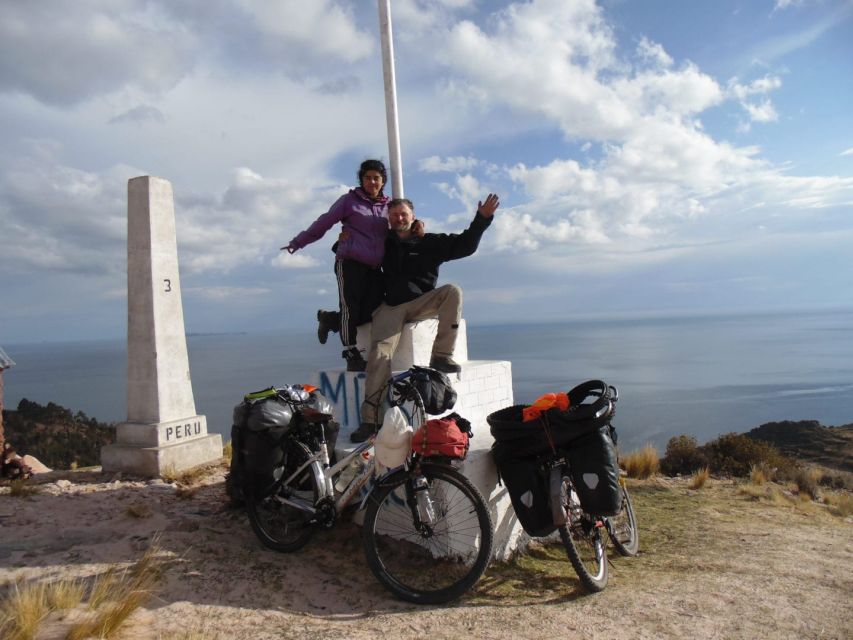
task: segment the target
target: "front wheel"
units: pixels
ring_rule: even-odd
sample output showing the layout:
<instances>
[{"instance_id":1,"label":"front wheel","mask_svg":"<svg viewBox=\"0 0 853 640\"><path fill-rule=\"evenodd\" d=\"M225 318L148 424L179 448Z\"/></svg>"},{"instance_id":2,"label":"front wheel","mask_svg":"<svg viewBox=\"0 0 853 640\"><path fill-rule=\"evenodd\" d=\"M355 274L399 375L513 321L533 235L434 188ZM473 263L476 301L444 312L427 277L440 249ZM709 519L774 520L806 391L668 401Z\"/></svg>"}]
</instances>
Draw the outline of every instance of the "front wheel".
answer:
<instances>
[{"instance_id":1,"label":"front wheel","mask_svg":"<svg viewBox=\"0 0 853 640\"><path fill-rule=\"evenodd\" d=\"M313 508L319 497L319 491L313 474L309 465L288 483L283 483L271 493L259 496L256 491L246 497L246 507L249 520L253 530L263 545L273 550L281 552L290 552L298 550L308 542L316 527L313 512L293 505L298 504L308 508ZM312 456L310 451L303 443L293 442L286 447L283 457L281 472L285 478L290 475Z\"/></svg>"},{"instance_id":2,"label":"front wheel","mask_svg":"<svg viewBox=\"0 0 853 640\"><path fill-rule=\"evenodd\" d=\"M561 491L561 498L566 510L567 516L567 523L557 528L569 559L583 586L590 592L598 592L604 589L608 580L608 564L606 554L606 539L604 535L604 525L596 518L584 512L581 507L577 495L573 490L571 480L564 476Z\"/></svg>"},{"instance_id":3,"label":"front wheel","mask_svg":"<svg viewBox=\"0 0 853 640\"><path fill-rule=\"evenodd\" d=\"M639 548L639 534L635 515L627 487L623 485L621 489L623 495L620 512L616 516L609 518L610 526L608 530L615 549L620 555L628 557L637 555Z\"/></svg>"},{"instance_id":4,"label":"front wheel","mask_svg":"<svg viewBox=\"0 0 853 640\"><path fill-rule=\"evenodd\" d=\"M402 474L397 480L376 488L368 500L363 527L363 539L367 562L377 579L394 594L404 600L420 604L440 604L456 599L475 584L485 570L491 558L493 539L492 521L485 501L480 493L468 479L452 467L422 462L418 473Z\"/></svg>"}]
</instances>

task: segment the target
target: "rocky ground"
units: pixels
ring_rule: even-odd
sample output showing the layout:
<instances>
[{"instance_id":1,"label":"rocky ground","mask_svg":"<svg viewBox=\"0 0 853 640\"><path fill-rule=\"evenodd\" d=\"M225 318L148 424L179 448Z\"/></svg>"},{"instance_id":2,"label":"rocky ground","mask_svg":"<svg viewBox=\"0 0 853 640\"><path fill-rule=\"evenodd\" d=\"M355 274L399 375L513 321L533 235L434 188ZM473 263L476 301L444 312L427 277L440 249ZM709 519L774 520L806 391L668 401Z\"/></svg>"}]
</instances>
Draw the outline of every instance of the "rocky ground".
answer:
<instances>
[{"instance_id":1,"label":"rocky ground","mask_svg":"<svg viewBox=\"0 0 853 640\"><path fill-rule=\"evenodd\" d=\"M281 555L261 548L242 512L225 507L224 467L217 467L190 487L158 481L135 481L110 477L97 471L57 472L37 477L37 494L12 496L8 487L0 487L0 583L5 589L32 581L76 577L88 579L116 565L128 565L155 542L164 565L153 595L118 634L123 638L589 638L852 638L853 634L853 521L830 514L824 506L759 498L742 493L733 481L716 480L700 491L689 491L684 480L653 480L631 485L641 529L641 556L634 558L613 557L610 585L599 595L585 595L561 553L538 549L523 561L493 567L472 593L448 607L417 607L396 600L375 581L364 560L357 527L349 522L318 534L302 552ZM62 621L53 620L40 637L62 637Z\"/></svg>"}]
</instances>

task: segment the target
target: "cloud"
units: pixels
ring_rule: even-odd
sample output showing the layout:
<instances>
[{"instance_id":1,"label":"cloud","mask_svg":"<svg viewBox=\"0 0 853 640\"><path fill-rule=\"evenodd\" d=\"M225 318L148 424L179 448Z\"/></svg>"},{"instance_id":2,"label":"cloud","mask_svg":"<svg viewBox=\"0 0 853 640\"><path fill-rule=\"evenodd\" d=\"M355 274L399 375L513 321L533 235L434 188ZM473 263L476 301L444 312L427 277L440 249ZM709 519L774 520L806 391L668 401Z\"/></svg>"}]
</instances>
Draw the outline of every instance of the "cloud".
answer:
<instances>
[{"instance_id":1,"label":"cloud","mask_svg":"<svg viewBox=\"0 0 853 640\"><path fill-rule=\"evenodd\" d=\"M839 154L841 156L848 156L853 155L853 147L850 148L844 151Z\"/></svg>"},{"instance_id":2,"label":"cloud","mask_svg":"<svg viewBox=\"0 0 853 640\"><path fill-rule=\"evenodd\" d=\"M0 2L0 91L20 91L50 105L70 105L127 87L158 94L171 88L195 65L197 41L194 36L169 20L155 3L140 5L129 0L109 0L81 2L71 12L62 0L47 0L36 3Z\"/></svg>"},{"instance_id":3,"label":"cloud","mask_svg":"<svg viewBox=\"0 0 853 640\"><path fill-rule=\"evenodd\" d=\"M478 166L479 160L471 156L465 157L461 156L447 157L443 159L438 156L431 156L421 160L418 164L419 170L429 173L446 172L458 172L471 170Z\"/></svg>"},{"instance_id":4,"label":"cloud","mask_svg":"<svg viewBox=\"0 0 853 640\"><path fill-rule=\"evenodd\" d=\"M182 293L188 295L215 301L230 300L238 300L242 298L253 298L267 296L272 292L269 288L261 287L253 287L215 286L207 287L188 287L182 289Z\"/></svg>"},{"instance_id":5,"label":"cloud","mask_svg":"<svg viewBox=\"0 0 853 640\"><path fill-rule=\"evenodd\" d=\"M357 27L350 6L333 0L280 0L273 3L262 0L211 0L201 12L195 3L177 3L167 0L138 3L131 0L81 0L72 12L62 0L46 0L38 2L0 2L0 91L25 93L48 105L67 106L126 90L151 97L162 96L192 74L213 68L239 73L250 67L271 74L283 73L306 82L320 70L356 64L375 52L375 37ZM353 80L338 69L341 80L320 85L321 92L352 90Z\"/></svg>"},{"instance_id":6,"label":"cloud","mask_svg":"<svg viewBox=\"0 0 853 640\"><path fill-rule=\"evenodd\" d=\"M122 113L108 120L110 124L118 124L127 122L163 124L166 120L164 115L158 108L148 105L140 105Z\"/></svg>"}]
</instances>

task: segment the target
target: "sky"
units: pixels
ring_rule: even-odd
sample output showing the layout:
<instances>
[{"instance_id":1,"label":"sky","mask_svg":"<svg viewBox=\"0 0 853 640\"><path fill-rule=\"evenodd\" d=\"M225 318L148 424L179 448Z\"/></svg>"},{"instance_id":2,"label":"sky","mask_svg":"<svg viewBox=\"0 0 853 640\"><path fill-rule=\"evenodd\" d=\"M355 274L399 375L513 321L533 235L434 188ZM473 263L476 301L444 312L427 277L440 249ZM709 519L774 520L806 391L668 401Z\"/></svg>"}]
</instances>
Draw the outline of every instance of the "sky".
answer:
<instances>
[{"instance_id":1,"label":"sky","mask_svg":"<svg viewBox=\"0 0 853 640\"><path fill-rule=\"evenodd\" d=\"M404 188L430 232L461 232L489 191L500 194L502 204L476 255L442 266L441 280L463 286L468 324L556 321L571 318L689 315L851 307L853 296L853 0L530 0L391 0ZM164 177L173 184L186 329L189 333L254 332L314 326L316 309L337 307L331 250L334 232L294 256L278 250L351 187L360 161L388 154L377 3L370 0L40 0L27 3L4 0L0 10L0 343L122 338L126 331L126 181L141 174Z\"/></svg>"}]
</instances>

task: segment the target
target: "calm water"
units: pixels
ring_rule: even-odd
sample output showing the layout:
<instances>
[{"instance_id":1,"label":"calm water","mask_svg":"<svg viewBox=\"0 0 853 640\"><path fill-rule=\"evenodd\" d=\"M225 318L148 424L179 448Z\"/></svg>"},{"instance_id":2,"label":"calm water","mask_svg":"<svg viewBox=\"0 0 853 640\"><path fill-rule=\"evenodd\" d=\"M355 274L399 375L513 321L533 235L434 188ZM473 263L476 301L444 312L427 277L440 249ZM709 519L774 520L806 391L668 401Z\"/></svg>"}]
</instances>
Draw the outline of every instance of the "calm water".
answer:
<instances>
[{"instance_id":1,"label":"calm water","mask_svg":"<svg viewBox=\"0 0 853 640\"><path fill-rule=\"evenodd\" d=\"M566 389L588 378L601 378L621 389L615 424L625 447L632 448L650 441L662 448L670 436L688 432L703 442L727 431L745 431L764 422L787 419L815 419L827 425L853 423L853 311L843 312L685 319L573 322L557 325L469 326L469 358L511 360L516 402L529 402L542 392ZM314 369L340 366L340 345L318 345L313 329L302 332L242 335L189 336L188 345L197 411L207 416L210 431L229 435L231 410L244 393L268 386L302 382ZM22 397L45 404L49 400L109 422L125 419L125 341L96 342L2 345L18 365L5 373L6 407L15 408Z\"/></svg>"}]
</instances>

